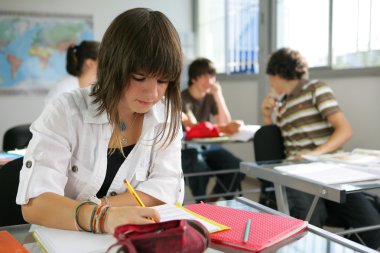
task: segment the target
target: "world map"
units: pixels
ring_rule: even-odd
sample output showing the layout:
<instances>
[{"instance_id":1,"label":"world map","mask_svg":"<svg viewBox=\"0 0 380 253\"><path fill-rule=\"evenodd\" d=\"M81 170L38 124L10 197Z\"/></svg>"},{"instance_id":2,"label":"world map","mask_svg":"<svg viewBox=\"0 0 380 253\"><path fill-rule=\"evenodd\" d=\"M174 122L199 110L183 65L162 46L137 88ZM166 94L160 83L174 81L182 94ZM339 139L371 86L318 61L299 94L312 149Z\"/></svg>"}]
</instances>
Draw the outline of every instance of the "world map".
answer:
<instances>
[{"instance_id":1,"label":"world map","mask_svg":"<svg viewBox=\"0 0 380 253\"><path fill-rule=\"evenodd\" d=\"M66 68L66 53L67 49L70 44L78 44L83 40L93 40L92 18L87 16L80 17L72 16L65 17L61 16L37 14L20 14L6 12L8 13L0 13L0 88L33 88L50 87L67 75Z\"/></svg>"}]
</instances>

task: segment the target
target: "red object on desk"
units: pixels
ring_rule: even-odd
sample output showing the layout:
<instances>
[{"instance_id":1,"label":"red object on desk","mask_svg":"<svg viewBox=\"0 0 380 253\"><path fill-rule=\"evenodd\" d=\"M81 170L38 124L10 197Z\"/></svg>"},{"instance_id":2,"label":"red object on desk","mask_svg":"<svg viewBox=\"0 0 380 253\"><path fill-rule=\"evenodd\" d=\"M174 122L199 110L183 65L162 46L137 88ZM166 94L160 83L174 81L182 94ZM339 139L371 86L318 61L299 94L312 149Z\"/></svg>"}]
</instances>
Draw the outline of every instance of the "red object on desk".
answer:
<instances>
[{"instance_id":1,"label":"red object on desk","mask_svg":"<svg viewBox=\"0 0 380 253\"><path fill-rule=\"evenodd\" d=\"M218 129L216 126L209 122L205 121L194 126L189 129L186 129L186 135L185 139L188 140L195 138L204 138L215 137L219 137L220 134Z\"/></svg>"},{"instance_id":2,"label":"red object on desk","mask_svg":"<svg viewBox=\"0 0 380 253\"><path fill-rule=\"evenodd\" d=\"M7 231L0 231L0 253L28 253L29 251Z\"/></svg>"},{"instance_id":3,"label":"red object on desk","mask_svg":"<svg viewBox=\"0 0 380 253\"><path fill-rule=\"evenodd\" d=\"M243 210L201 203L199 204L193 204L186 206L187 209L227 226L232 228L229 230L223 231L210 234L211 241L216 244L224 245L243 250L258 252L274 245L284 240L297 234L305 229L308 223L304 221L295 218ZM244 237L248 218L251 222L248 241L244 243Z\"/></svg>"}]
</instances>

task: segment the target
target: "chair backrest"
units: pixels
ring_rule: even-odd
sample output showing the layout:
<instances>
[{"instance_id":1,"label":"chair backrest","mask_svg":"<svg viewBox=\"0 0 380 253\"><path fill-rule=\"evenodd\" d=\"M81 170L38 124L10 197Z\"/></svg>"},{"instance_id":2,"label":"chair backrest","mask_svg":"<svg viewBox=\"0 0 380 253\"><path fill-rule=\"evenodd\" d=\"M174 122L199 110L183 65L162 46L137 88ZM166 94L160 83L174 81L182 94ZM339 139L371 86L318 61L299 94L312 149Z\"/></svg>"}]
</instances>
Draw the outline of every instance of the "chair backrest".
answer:
<instances>
[{"instance_id":1,"label":"chair backrest","mask_svg":"<svg viewBox=\"0 0 380 253\"><path fill-rule=\"evenodd\" d=\"M266 125L258 129L254 136L253 141L255 157L256 162L261 162L277 160L281 160L286 158L285 154L285 150L282 136L281 131L276 125Z\"/></svg>"},{"instance_id":2,"label":"chair backrest","mask_svg":"<svg viewBox=\"0 0 380 253\"><path fill-rule=\"evenodd\" d=\"M6 131L3 138L3 150L6 151L26 148L29 142L32 137L32 134L29 129L30 128L30 124L26 124L22 125L19 125L11 128Z\"/></svg>"},{"instance_id":3,"label":"chair backrest","mask_svg":"<svg viewBox=\"0 0 380 253\"><path fill-rule=\"evenodd\" d=\"M276 125L266 125L258 129L254 136L253 140L255 159L257 163L267 163L271 161L281 160L286 158L285 154L285 150L282 136L281 131ZM273 183L265 180L259 179L261 186L261 191L259 199L259 203L267 206L273 209L277 209L275 194L273 190Z\"/></svg>"},{"instance_id":4,"label":"chair backrest","mask_svg":"<svg viewBox=\"0 0 380 253\"><path fill-rule=\"evenodd\" d=\"M21 206L16 204L16 197L18 188L20 171L22 167L23 163L23 157L21 157L7 163L0 168L0 226L7 226L21 224L25 224L26 222L23 218L21 211Z\"/></svg>"}]
</instances>

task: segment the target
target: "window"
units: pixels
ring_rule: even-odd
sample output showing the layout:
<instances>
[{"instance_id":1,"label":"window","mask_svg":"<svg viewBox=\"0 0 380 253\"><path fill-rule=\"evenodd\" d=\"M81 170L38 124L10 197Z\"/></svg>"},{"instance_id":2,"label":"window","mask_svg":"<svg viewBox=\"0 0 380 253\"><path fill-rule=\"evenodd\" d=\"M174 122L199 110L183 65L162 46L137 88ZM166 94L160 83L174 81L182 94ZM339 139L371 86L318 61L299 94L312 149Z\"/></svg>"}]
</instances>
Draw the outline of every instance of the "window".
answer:
<instances>
[{"instance_id":1,"label":"window","mask_svg":"<svg viewBox=\"0 0 380 253\"><path fill-rule=\"evenodd\" d=\"M380 0L334 0L333 9L333 32L332 55L332 61L333 67L338 69L347 68L355 68L380 66Z\"/></svg>"},{"instance_id":2,"label":"window","mask_svg":"<svg viewBox=\"0 0 380 253\"><path fill-rule=\"evenodd\" d=\"M197 55L207 57L215 63L218 73L226 73L230 74L239 73L258 73L259 31L259 0L208 0L206 1L198 1L197 11L198 17L196 26L197 34Z\"/></svg>"},{"instance_id":3,"label":"window","mask_svg":"<svg viewBox=\"0 0 380 253\"><path fill-rule=\"evenodd\" d=\"M277 0L277 11L276 48L289 47L297 50L306 58L310 67L317 67L326 66L328 62L329 34L329 0L317 0L313 1L307 0Z\"/></svg>"},{"instance_id":4,"label":"window","mask_svg":"<svg viewBox=\"0 0 380 253\"><path fill-rule=\"evenodd\" d=\"M218 73L234 74L239 73L255 74L259 73L259 43L267 43L270 52L282 47L290 47L299 51L305 56L311 68L320 68L329 70L348 69L360 69L380 67L380 14L380 0L228 0L198 0L196 7L197 14L195 31L197 48L194 54L211 59L216 65ZM265 37L267 32L270 39L263 38L259 41L260 14L259 7L263 7L262 12L266 21L261 27Z\"/></svg>"},{"instance_id":5,"label":"window","mask_svg":"<svg viewBox=\"0 0 380 253\"><path fill-rule=\"evenodd\" d=\"M277 19L276 34L276 48L287 46L293 48L301 52L307 59L310 67L327 67L333 69L359 68L380 66L380 16L376 14L380 12L380 0L307 0L276 0ZM330 19L330 8L333 12Z\"/></svg>"}]
</instances>

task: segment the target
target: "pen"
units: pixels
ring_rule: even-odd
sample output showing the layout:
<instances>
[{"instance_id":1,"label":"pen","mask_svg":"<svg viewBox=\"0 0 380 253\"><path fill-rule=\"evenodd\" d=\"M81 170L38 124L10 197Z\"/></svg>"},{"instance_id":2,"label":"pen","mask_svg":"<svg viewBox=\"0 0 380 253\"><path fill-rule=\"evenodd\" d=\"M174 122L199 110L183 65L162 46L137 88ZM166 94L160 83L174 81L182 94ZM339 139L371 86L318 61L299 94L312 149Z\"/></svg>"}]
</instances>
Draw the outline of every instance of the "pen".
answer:
<instances>
[{"instance_id":1,"label":"pen","mask_svg":"<svg viewBox=\"0 0 380 253\"><path fill-rule=\"evenodd\" d=\"M137 194L136 192L130 183L126 180L125 179L124 183L130 193L136 201L137 202L139 206L144 207L145 207L145 205Z\"/></svg>"},{"instance_id":2,"label":"pen","mask_svg":"<svg viewBox=\"0 0 380 253\"><path fill-rule=\"evenodd\" d=\"M247 222L245 231L244 238L243 242L246 243L248 242L250 229L251 221L251 219L248 219Z\"/></svg>"}]
</instances>

